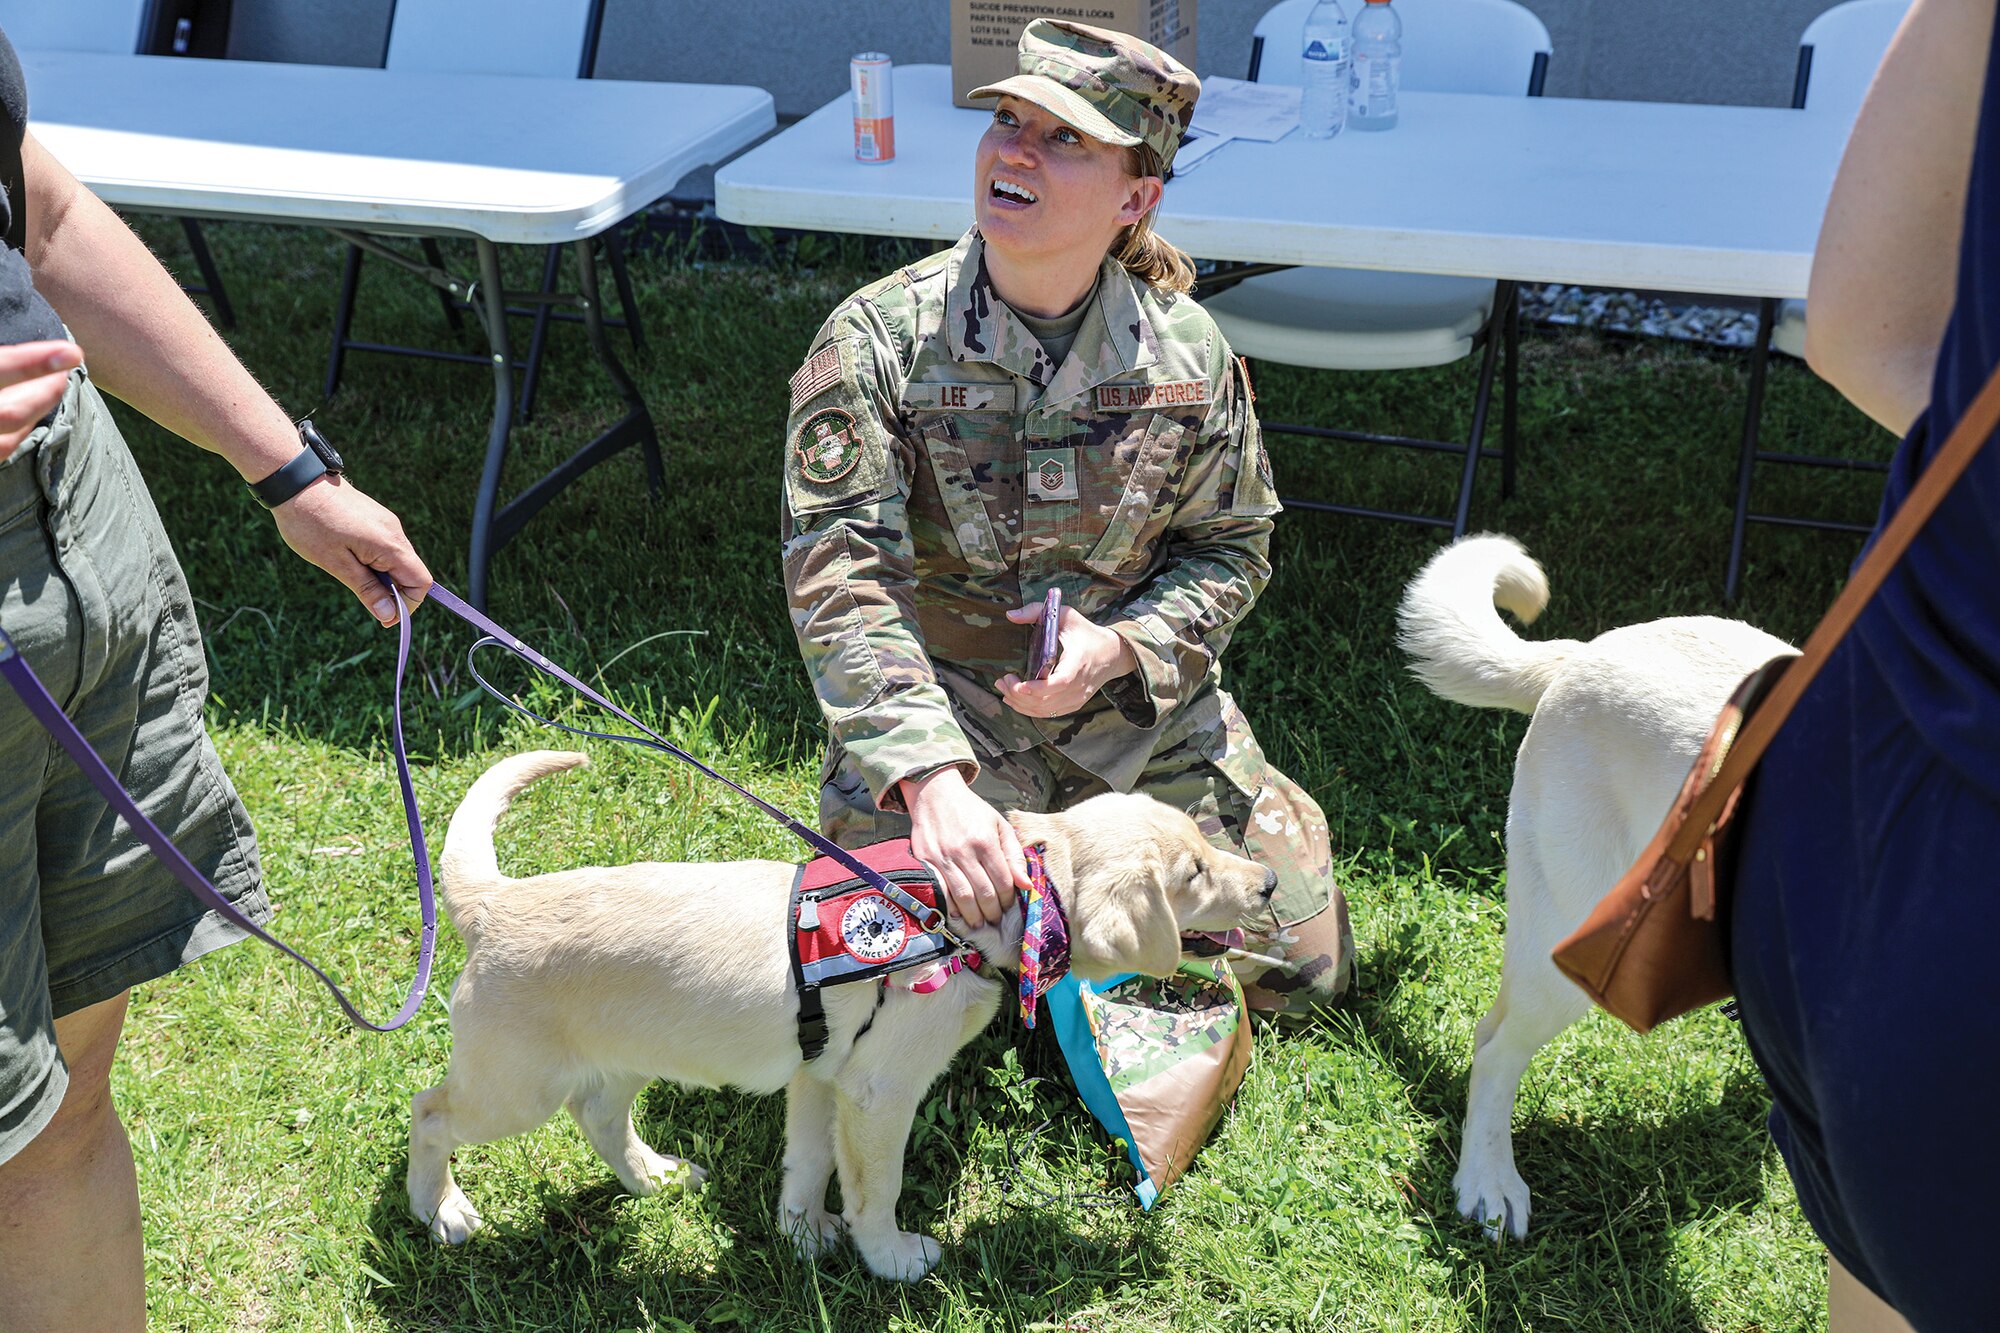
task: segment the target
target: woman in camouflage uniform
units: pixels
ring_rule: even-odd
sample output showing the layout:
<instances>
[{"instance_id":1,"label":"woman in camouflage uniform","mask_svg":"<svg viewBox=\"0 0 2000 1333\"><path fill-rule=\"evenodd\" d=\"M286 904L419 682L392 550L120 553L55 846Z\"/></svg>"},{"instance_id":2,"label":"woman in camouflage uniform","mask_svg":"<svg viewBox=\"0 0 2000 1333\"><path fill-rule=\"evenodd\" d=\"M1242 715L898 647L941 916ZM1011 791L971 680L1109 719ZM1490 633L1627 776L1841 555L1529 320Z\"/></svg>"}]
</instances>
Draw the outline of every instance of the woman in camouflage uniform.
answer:
<instances>
[{"instance_id":1,"label":"woman in camouflage uniform","mask_svg":"<svg viewBox=\"0 0 2000 1333\"><path fill-rule=\"evenodd\" d=\"M848 847L908 835L970 923L993 919L1027 882L1020 846L996 807L1053 810L1107 789L1147 792L1195 815L1208 835L1276 870L1285 959L1239 963L1252 1008L1300 1014L1343 994L1351 979L1352 942L1319 807L1266 760L1238 706L1220 686L1219 655L1268 578L1271 519L1278 509L1245 375L1209 316L1190 298L1192 264L1149 229L1165 175L1200 90L1195 76L1164 53L1127 35L1040 19L1023 33L1018 75L973 93L998 104L976 154L975 227L954 247L856 292L824 323L792 384L784 502L784 573L800 648L831 732L820 806L825 831ZM1050 587L1063 592L1059 663L1047 680L1024 679L1029 638Z\"/></svg>"}]
</instances>

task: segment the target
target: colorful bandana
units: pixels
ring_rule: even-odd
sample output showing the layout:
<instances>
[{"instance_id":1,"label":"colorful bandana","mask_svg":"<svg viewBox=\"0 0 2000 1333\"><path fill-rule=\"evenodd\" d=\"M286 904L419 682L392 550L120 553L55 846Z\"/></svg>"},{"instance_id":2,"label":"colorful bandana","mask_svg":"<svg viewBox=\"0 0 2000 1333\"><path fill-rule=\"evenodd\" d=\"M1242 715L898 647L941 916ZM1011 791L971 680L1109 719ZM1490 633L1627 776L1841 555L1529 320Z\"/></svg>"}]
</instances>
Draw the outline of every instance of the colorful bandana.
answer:
<instances>
[{"instance_id":1,"label":"colorful bandana","mask_svg":"<svg viewBox=\"0 0 2000 1333\"><path fill-rule=\"evenodd\" d=\"M1060 896L1048 877L1040 845L1029 845L1024 852L1030 872L1030 884L1024 903L1025 916L1019 975L1019 1002L1022 1021L1030 1030L1035 1026L1037 1001L1068 973L1070 964L1069 932Z\"/></svg>"}]
</instances>

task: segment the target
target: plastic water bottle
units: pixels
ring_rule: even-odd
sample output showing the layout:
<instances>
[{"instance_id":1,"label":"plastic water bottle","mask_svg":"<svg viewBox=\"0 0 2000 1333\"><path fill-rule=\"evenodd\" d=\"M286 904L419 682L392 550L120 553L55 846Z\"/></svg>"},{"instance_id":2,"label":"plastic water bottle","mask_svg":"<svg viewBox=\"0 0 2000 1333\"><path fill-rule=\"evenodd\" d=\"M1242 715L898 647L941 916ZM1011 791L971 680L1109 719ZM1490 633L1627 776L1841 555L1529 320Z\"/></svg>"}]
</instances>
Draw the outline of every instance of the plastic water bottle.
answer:
<instances>
[{"instance_id":1,"label":"plastic water bottle","mask_svg":"<svg viewBox=\"0 0 2000 1333\"><path fill-rule=\"evenodd\" d=\"M1363 9L1353 20L1352 35L1349 122L1357 130L1385 130L1397 125L1402 25L1389 0L1365 0Z\"/></svg>"},{"instance_id":2,"label":"plastic water bottle","mask_svg":"<svg viewBox=\"0 0 2000 1333\"><path fill-rule=\"evenodd\" d=\"M1301 128L1307 137L1321 139L1332 138L1340 133L1346 118L1349 79L1348 23L1338 0L1319 0L1308 15L1302 31L1303 87L1301 107Z\"/></svg>"}]
</instances>

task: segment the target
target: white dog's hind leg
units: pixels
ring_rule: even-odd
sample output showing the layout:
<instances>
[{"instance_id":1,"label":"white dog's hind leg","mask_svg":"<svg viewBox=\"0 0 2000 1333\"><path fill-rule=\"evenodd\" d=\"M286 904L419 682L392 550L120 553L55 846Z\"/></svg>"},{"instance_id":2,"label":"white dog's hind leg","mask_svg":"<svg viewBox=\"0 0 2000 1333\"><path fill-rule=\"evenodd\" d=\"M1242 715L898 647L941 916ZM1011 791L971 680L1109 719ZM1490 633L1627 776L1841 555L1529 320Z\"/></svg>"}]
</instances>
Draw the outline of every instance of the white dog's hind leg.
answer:
<instances>
[{"instance_id":1,"label":"white dog's hind leg","mask_svg":"<svg viewBox=\"0 0 2000 1333\"><path fill-rule=\"evenodd\" d=\"M791 1240L800 1257L812 1262L837 1244L840 1236L840 1221L826 1210L826 1191L835 1167L835 1089L803 1067L791 1080L787 1092L786 1145L779 1222L780 1232Z\"/></svg>"},{"instance_id":2,"label":"white dog's hind leg","mask_svg":"<svg viewBox=\"0 0 2000 1333\"><path fill-rule=\"evenodd\" d=\"M942 1249L932 1237L899 1230L896 1219L907 1140L926 1082L912 1086L868 1087L860 1098L843 1088L835 1094L835 1149L842 1188L846 1229L869 1269L879 1277L912 1282L922 1279L939 1261Z\"/></svg>"},{"instance_id":3,"label":"white dog's hind leg","mask_svg":"<svg viewBox=\"0 0 2000 1333\"><path fill-rule=\"evenodd\" d=\"M481 1224L480 1217L452 1176L450 1158L458 1143L451 1130L448 1084L442 1084L416 1093L412 1100L412 1121L407 1190L412 1215L443 1243L456 1244L466 1241Z\"/></svg>"},{"instance_id":4,"label":"white dog's hind leg","mask_svg":"<svg viewBox=\"0 0 2000 1333\"><path fill-rule=\"evenodd\" d=\"M490 1070L474 1057L475 1045L461 1041L444 1082L413 1097L408 1195L412 1213L438 1240L455 1245L468 1239L481 1223L480 1216L454 1181L449 1158L458 1147L486 1143L525 1132L544 1124L562 1103L563 1091L551 1084L525 1076L518 1064L501 1070Z\"/></svg>"},{"instance_id":5,"label":"white dog's hind leg","mask_svg":"<svg viewBox=\"0 0 2000 1333\"><path fill-rule=\"evenodd\" d=\"M1546 959L1517 961L1510 947L1498 997L1477 1028L1459 1166L1454 1178L1459 1213L1482 1224L1489 1239L1498 1239L1503 1227L1519 1239L1527 1234L1531 1193L1515 1166L1510 1122L1519 1085L1536 1052L1586 1012L1590 1001Z\"/></svg>"},{"instance_id":6,"label":"white dog's hind leg","mask_svg":"<svg viewBox=\"0 0 2000 1333\"><path fill-rule=\"evenodd\" d=\"M638 1137L630 1113L638 1095L651 1080L649 1076L623 1075L601 1075L595 1090L573 1094L565 1104L595 1150L614 1171L629 1193L645 1198L668 1186L686 1189L696 1188L707 1178L704 1169L689 1162L655 1152Z\"/></svg>"}]
</instances>

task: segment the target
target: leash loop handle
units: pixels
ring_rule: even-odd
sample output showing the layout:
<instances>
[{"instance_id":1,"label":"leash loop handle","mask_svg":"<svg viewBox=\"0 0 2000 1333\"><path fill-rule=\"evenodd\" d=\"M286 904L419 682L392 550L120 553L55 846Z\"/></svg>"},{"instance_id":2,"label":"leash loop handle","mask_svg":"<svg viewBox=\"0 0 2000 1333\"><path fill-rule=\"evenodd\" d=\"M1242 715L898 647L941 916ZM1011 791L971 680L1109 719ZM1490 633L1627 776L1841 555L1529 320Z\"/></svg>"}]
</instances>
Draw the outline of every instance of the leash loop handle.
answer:
<instances>
[{"instance_id":1,"label":"leash loop handle","mask_svg":"<svg viewBox=\"0 0 2000 1333\"><path fill-rule=\"evenodd\" d=\"M625 742L662 752L685 763L732 790L812 847L867 883L871 889L893 899L921 921L927 914L936 918L935 931L962 949L972 947L948 928L942 912L924 906L870 866L817 831L667 740L583 681L520 640L489 617L440 584L434 583L428 599L465 621L484 636L467 649L467 666L475 681L502 705L541 724L590 738ZM642 736L592 731L543 717L501 692L481 675L472 659L480 648L498 646L640 732Z\"/></svg>"},{"instance_id":2,"label":"leash loop handle","mask_svg":"<svg viewBox=\"0 0 2000 1333\"><path fill-rule=\"evenodd\" d=\"M400 789L416 867L422 923L417 972L397 1013L379 1024L366 1017L325 971L299 952L267 932L228 900L140 808L34 673L4 630L0 630L0 674L108 803L196 900L238 927L297 961L323 983L345 1014L357 1026L380 1033L402 1028L419 1009L427 992L433 961L437 923L434 883L424 834L407 762L402 715L402 688L411 642L409 610L400 590L384 576L399 608L399 635L393 720L394 744Z\"/></svg>"}]
</instances>

